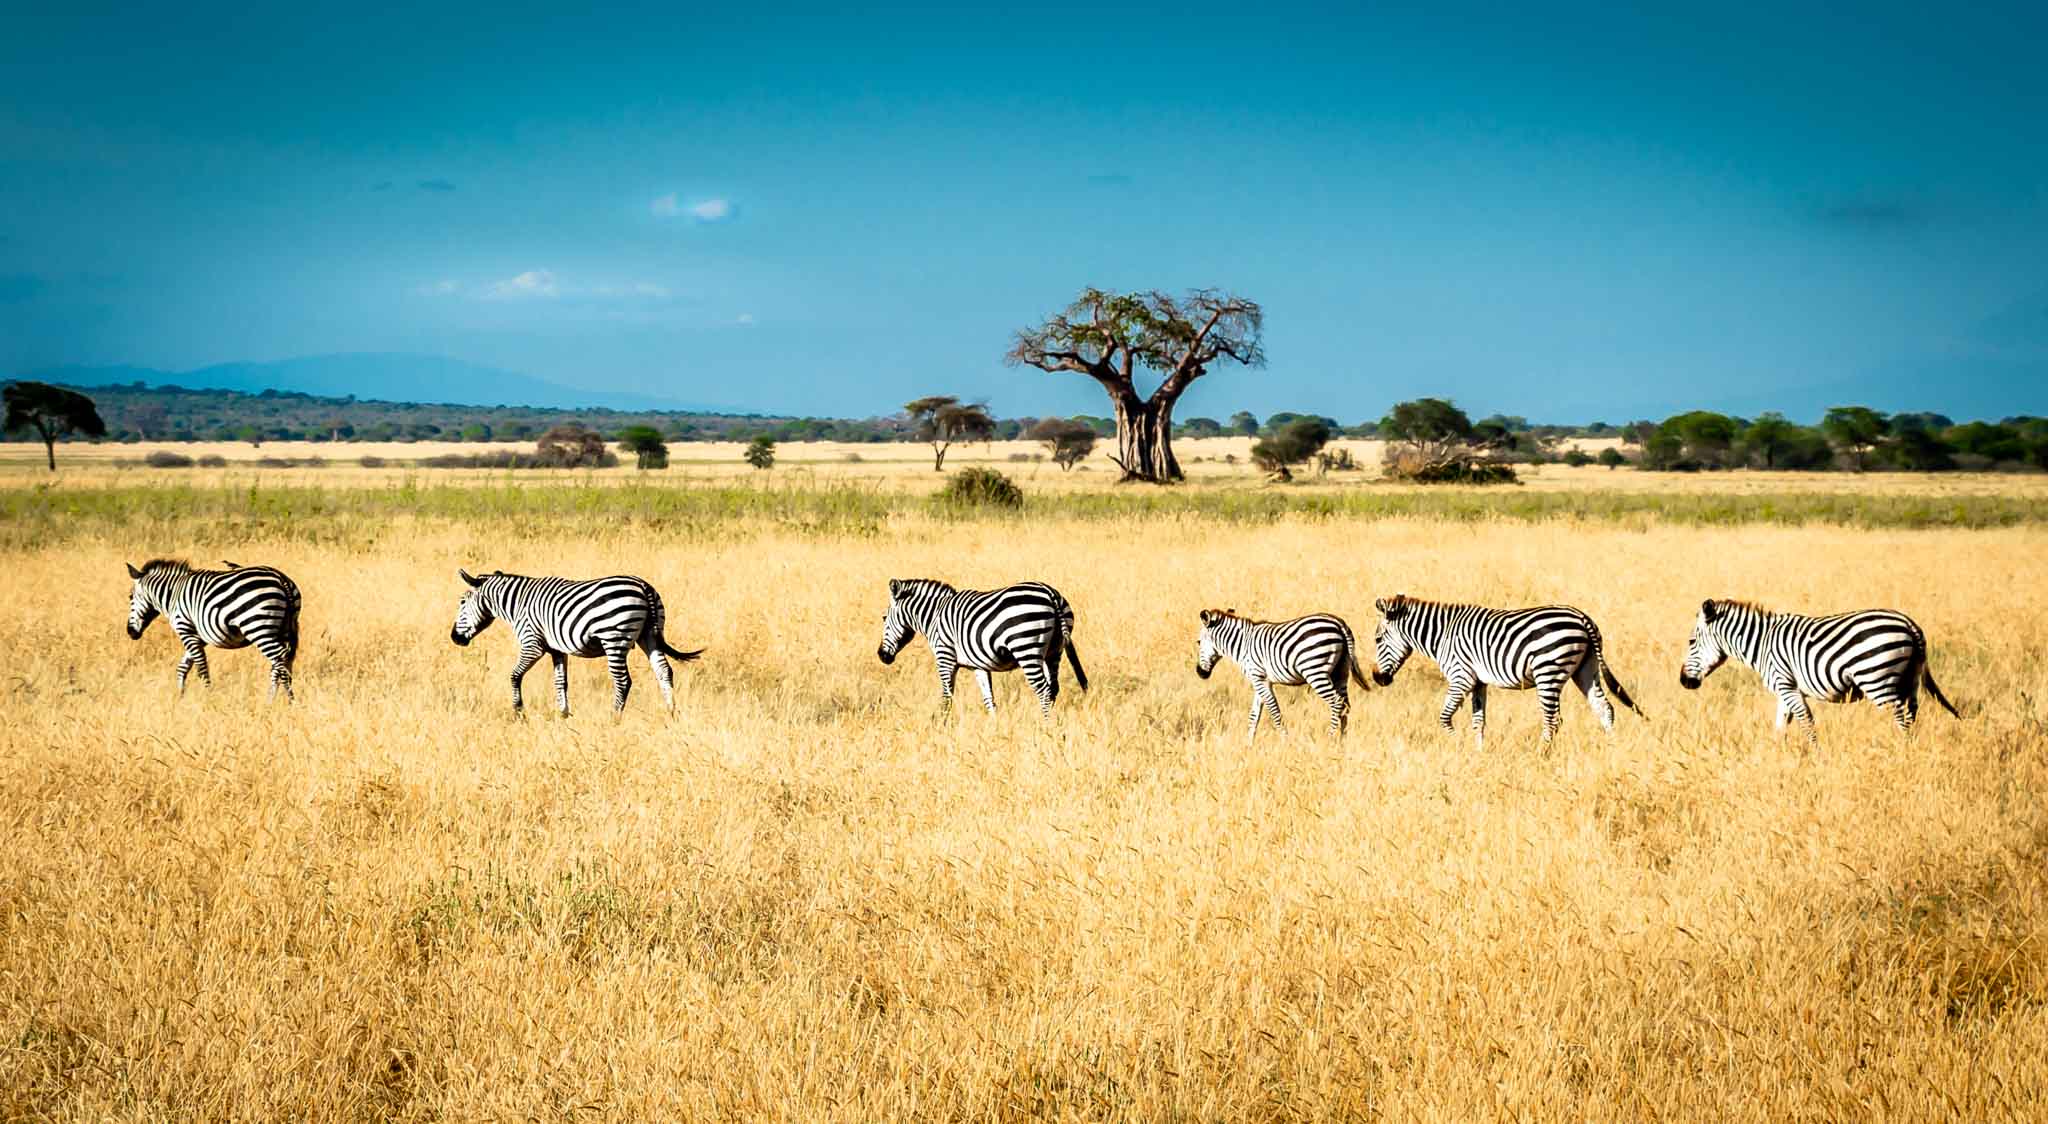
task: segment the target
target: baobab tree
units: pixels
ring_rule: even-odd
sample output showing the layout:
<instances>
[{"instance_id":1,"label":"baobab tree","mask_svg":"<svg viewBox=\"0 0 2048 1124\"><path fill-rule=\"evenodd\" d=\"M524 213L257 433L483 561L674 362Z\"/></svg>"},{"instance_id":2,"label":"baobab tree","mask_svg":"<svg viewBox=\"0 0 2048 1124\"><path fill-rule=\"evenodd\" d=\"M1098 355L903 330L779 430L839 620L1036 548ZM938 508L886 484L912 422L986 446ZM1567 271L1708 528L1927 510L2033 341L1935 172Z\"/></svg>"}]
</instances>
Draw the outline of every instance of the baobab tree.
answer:
<instances>
[{"instance_id":1,"label":"baobab tree","mask_svg":"<svg viewBox=\"0 0 2048 1124\"><path fill-rule=\"evenodd\" d=\"M1179 299L1160 291L1120 294L1089 287L1068 308L1039 326L1019 331L1005 362L1047 371L1070 371L1088 376L1102 386L1111 400L1117 427L1118 453L1112 457L1126 479L1164 484L1184 478L1170 447L1173 406L1192 384L1221 360L1252 367L1263 366L1262 309L1253 301L1207 289L1194 290ZM1141 396L1135 382L1140 367L1162 380L1149 396Z\"/></svg>"},{"instance_id":2,"label":"baobab tree","mask_svg":"<svg viewBox=\"0 0 2048 1124\"><path fill-rule=\"evenodd\" d=\"M931 444L935 454L934 471L942 471L944 459L952 443L971 441L991 441L996 434L996 423L984 404L961 404L955 396L929 396L905 404L904 411L913 423L916 438Z\"/></svg>"}]
</instances>

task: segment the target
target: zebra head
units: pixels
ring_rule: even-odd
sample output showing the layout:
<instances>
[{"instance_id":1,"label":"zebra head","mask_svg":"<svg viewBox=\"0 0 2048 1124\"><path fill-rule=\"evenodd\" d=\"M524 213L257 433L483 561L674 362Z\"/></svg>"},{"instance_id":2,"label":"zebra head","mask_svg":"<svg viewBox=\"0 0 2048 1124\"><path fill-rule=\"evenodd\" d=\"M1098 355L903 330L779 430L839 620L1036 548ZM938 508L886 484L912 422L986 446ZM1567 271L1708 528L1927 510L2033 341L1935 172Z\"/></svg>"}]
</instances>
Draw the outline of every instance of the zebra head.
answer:
<instances>
[{"instance_id":1,"label":"zebra head","mask_svg":"<svg viewBox=\"0 0 2048 1124\"><path fill-rule=\"evenodd\" d=\"M912 582L899 579L890 579L890 603L884 618L882 639L877 651L878 657L885 665L892 664L899 652L914 637L915 629L908 612L908 601L915 589Z\"/></svg>"},{"instance_id":2,"label":"zebra head","mask_svg":"<svg viewBox=\"0 0 2048 1124\"><path fill-rule=\"evenodd\" d=\"M451 639L457 646L465 646L493 622L493 615L483 596L483 586L487 577L472 576L465 569L458 572L463 581L471 587L460 604L451 632Z\"/></svg>"},{"instance_id":3,"label":"zebra head","mask_svg":"<svg viewBox=\"0 0 2048 1124\"><path fill-rule=\"evenodd\" d=\"M1411 604L1405 595L1398 594L1393 597L1376 600L1375 607L1381 614L1381 619L1376 626L1374 641L1376 664L1372 677L1374 684L1383 687L1389 686L1397 673L1414 651L1414 643L1409 639L1404 622L1409 615Z\"/></svg>"},{"instance_id":4,"label":"zebra head","mask_svg":"<svg viewBox=\"0 0 2048 1124\"><path fill-rule=\"evenodd\" d=\"M150 572L149 567L139 570L129 563L127 569L133 581L129 611L126 628L127 634L132 640L140 640L147 626L160 614L153 597L145 585L144 576Z\"/></svg>"},{"instance_id":5,"label":"zebra head","mask_svg":"<svg viewBox=\"0 0 2048 1124\"><path fill-rule=\"evenodd\" d=\"M1729 654L1714 626L1723 618L1727 608L1726 604L1709 599L1703 602L1700 612L1696 619L1679 678L1680 685L1687 689L1697 689L1707 676L1727 660Z\"/></svg>"},{"instance_id":6,"label":"zebra head","mask_svg":"<svg viewBox=\"0 0 2048 1124\"><path fill-rule=\"evenodd\" d=\"M1224 621L1231 619L1232 611L1204 609L1200 614L1202 627L1198 641L1198 655L1195 667L1196 674L1203 679L1208 679L1221 654L1217 633L1218 628Z\"/></svg>"}]
</instances>

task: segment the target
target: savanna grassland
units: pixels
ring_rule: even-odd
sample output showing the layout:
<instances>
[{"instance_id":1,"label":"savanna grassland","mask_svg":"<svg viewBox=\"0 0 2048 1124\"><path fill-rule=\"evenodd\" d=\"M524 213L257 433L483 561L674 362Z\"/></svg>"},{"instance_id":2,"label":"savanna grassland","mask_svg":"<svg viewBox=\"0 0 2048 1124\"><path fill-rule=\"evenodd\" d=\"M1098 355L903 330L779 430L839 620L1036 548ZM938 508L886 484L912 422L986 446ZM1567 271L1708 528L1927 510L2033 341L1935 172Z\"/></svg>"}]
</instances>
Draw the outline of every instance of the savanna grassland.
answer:
<instances>
[{"instance_id":1,"label":"savanna grassland","mask_svg":"<svg viewBox=\"0 0 2048 1124\"><path fill-rule=\"evenodd\" d=\"M0 471L0 824L0 1117L68 1120L243 1119L2034 1119L2048 1100L2048 683L2048 494L2036 478L1684 478L1545 468L1526 489L1421 493L1352 480L1282 489L1224 474L1163 494L1026 463L1022 514L962 514L929 505L930 461L804 466L767 472L483 473L326 469ZM1206 683L1193 675L1198 608L1277 616L1329 609L1369 635L1374 596L1396 592L1506 604L1569 600L1600 620L1615 669L1645 710L1605 737L1575 695L1547 755L1530 695L1496 692L1485 750L1433 725L1442 682L1425 662L1355 700L1350 735L1334 739L1305 691L1281 689L1290 733L1244 741L1248 688L1226 667ZM1930 704L1909 741L1869 706L1820 706L1821 749L1773 733L1769 695L1734 666L1687 693L1675 681L1691 617L1707 595L1811 609L1898 606L1922 622L1959 721ZM503 625L464 650L448 643L462 566L580 575L637 571L664 591L676 646L707 648L665 713L644 662L620 719L597 661L576 661L569 720L549 714L546 667L528 678L530 717L511 715ZM940 712L928 648L876 661L887 578L930 575L975 587L1039 577L1068 594L1092 690L1067 688L1045 722L1017 675L998 677L1000 713ZM128 642L124 562L170 553L283 567L305 592L298 704L266 706L260 658L215 652L213 687L175 697L176 646L162 625Z\"/></svg>"}]
</instances>

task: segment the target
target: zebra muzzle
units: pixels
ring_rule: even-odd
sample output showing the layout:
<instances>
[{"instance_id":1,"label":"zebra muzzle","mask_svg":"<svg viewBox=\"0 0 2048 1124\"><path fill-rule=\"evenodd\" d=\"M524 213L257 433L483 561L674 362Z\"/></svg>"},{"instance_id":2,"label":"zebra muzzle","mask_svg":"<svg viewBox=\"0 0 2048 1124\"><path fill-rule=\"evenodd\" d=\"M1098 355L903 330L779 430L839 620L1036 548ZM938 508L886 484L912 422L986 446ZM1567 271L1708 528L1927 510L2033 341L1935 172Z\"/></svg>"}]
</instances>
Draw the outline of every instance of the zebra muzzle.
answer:
<instances>
[{"instance_id":1,"label":"zebra muzzle","mask_svg":"<svg viewBox=\"0 0 2048 1124\"><path fill-rule=\"evenodd\" d=\"M1210 667L1206 667L1198 662L1195 666L1195 671L1199 678L1206 680L1210 677L1213 669Z\"/></svg>"},{"instance_id":2,"label":"zebra muzzle","mask_svg":"<svg viewBox=\"0 0 2048 1124\"><path fill-rule=\"evenodd\" d=\"M470 642L470 638L462 634L457 630L451 630L451 639L453 643L459 646L465 646Z\"/></svg>"},{"instance_id":3,"label":"zebra muzzle","mask_svg":"<svg viewBox=\"0 0 2048 1124\"><path fill-rule=\"evenodd\" d=\"M893 664L895 654L883 648L878 648L877 653L878 657L882 663L886 665Z\"/></svg>"},{"instance_id":4,"label":"zebra muzzle","mask_svg":"<svg viewBox=\"0 0 2048 1124\"><path fill-rule=\"evenodd\" d=\"M1383 687L1390 686L1394 678L1391 674L1375 669L1370 677L1376 686Z\"/></svg>"},{"instance_id":5,"label":"zebra muzzle","mask_svg":"<svg viewBox=\"0 0 2048 1124\"><path fill-rule=\"evenodd\" d=\"M1688 690L1698 689L1703 681L1699 678L1682 672L1679 677L1679 682L1682 687Z\"/></svg>"}]
</instances>

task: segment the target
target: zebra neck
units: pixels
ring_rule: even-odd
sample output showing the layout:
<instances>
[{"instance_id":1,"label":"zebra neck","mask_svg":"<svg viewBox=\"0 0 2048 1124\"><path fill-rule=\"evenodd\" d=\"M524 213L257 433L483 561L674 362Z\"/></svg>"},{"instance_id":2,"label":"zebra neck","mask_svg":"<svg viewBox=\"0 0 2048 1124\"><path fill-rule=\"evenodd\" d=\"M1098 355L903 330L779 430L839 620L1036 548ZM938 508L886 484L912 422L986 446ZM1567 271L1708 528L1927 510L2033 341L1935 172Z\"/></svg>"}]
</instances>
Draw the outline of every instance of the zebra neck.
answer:
<instances>
[{"instance_id":1,"label":"zebra neck","mask_svg":"<svg viewBox=\"0 0 2048 1124\"><path fill-rule=\"evenodd\" d=\"M481 591L483 605L495 617L512 620L520 599L522 579L512 578L497 578L488 582Z\"/></svg>"},{"instance_id":2,"label":"zebra neck","mask_svg":"<svg viewBox=\"0 0 2048 1124\"><path fill-rule=\"evenodd\" d=\"M1444 642L1452 630L1452 613L1458 606L1418 606L1410 613L1405 632L1412 646L1423 652L1441 665L1443 661L1442 650Z\"/></svg>"},{"instance_id":3,"label":"zebra neck","mask_svg":"<svg viewBox=\"0 0 2048 1124\"><path fill-rule=\"evenodd\" d=\"M1749 611L1737 615L1724 617L1716 633L1724 648L1731 655L1752 669L1760 668L1766 639L1775 622L1771 614Z\"/></svg>"},{"instance_id":4,"label":"zebra neck","mask_svg":"<svg viewBox=\"0 0 2048 1124\"><path fill-rule=\"evenodd\" d=\"M918 632L930 636L933 625L940 619L941 606L952 598L951 592L937 589L926 589L902 602L903 620Z\"/></svg>"}]
</instances>

